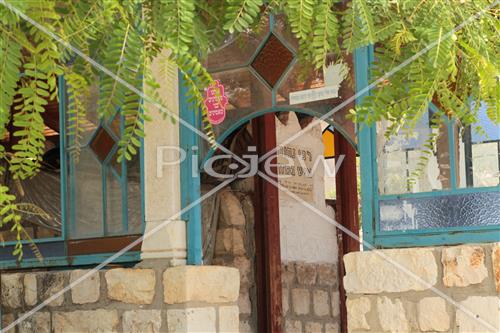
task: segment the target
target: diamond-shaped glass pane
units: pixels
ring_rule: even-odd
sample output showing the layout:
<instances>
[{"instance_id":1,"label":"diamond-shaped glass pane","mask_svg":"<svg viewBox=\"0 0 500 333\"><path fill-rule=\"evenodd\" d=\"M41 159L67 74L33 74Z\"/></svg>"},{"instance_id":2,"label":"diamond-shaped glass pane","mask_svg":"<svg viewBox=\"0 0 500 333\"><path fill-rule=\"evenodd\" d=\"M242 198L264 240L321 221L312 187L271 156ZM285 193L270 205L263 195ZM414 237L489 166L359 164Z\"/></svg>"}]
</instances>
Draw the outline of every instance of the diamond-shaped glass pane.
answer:
<instances>
[{"instance_id":1,"label":"diamond-shaped glass pane","mask_svg":"<svg viewBox=\"0 0 500 333\"><path fill-rule=\"evenodd\" d=\"M293 59L293 53L284 45L281 42L277 37L271 34L269 38L265 43L263 47L257 55L251 65L255 70L269 85L273 87L285 71Z\"/></svg>"},{"instance_id":2,"label":"diamond-shaped glass pane","mask_svg":"<svg viewBox=\"0 0 500 333\"><path fill-rule=\"evenodd\" d=\"M112 137L103 127L99 127L96 134L90 143L90 147L94 152L102 163L104 161L111 151L116 142Z\"/></svg>"}]
</instances>

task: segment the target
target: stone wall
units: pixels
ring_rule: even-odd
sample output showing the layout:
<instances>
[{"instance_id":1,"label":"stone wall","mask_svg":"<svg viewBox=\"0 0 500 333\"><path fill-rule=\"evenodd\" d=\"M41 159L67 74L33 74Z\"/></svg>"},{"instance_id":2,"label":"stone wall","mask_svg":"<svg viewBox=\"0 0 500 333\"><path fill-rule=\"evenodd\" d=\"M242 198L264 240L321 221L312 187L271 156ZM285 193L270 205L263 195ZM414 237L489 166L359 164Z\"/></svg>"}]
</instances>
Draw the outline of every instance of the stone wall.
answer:
<instances>
[{"instance_id":1,"label":"stone wall","mask_svg":"<svg viewBox=\"0 0 500 333\"><path fill-rule=\"evenodd\" d=\"M239 312L236 302L239 292L239 275L237 270L233 268L214 266L180 266L164 269L134 268L117 268L105 270L92 274L30 317L8 332L134 332L138 333L175 332L238 332ZM69 271L10 273L1 273L1 282L2 327L5 327L19 317L81 277L90 272L89 270L73 270Z\"/></svg>"},{"instance_id":2,"label":"stone wall","mask_svg":"<svg viewBox=\"0 0 500 333\"><path fill-rule=\"evenodd\" d=\"M301 262L289 262L282 265L283 297L284 328L286 333L335 333L339 332L340 323L339 314L339 296L337 278L337 270L336 265L326 263L322 264L317 264Z\"/></svg>"},{"instance_id":3,"label":"stone wall","mask_svg":"<svg viewBox=\"0 0 500 333\"><path fill-rule=\"evenodd\" d=\"M221 203L215 245L215 252L213 260L213 264L238 268L240 275L240 287L238 301L240 313L240 332L244 333L249 332L256 332L257 328L257 300L255 274L254 211L251 193L225 188L219 195Z\"/></svg>"},{"instance_id":4,"label":"stone wall","mask_svg":"<svg viewBox=\"0 0 500 333\"><path fill-rule=\"evenodd\" d=\"M500 331L500 244L472 244L449 247L411 248L349 253L344 256L346 274L344 278L344 284L347 294L348 327L350 332L365 331L380 332L477 332ZM440 291L455 302L458 307L436 294L430 286ZM410 275L419 277L428 283L427 285ZM467 310L472 311L476 318L469 317ZM488 323L490 327L484 326L481 321ZM387 259L391 260L401 267L390 263ZM406 268L408 273L403 272L402 268Z\"/></svg>"}]
</instances>

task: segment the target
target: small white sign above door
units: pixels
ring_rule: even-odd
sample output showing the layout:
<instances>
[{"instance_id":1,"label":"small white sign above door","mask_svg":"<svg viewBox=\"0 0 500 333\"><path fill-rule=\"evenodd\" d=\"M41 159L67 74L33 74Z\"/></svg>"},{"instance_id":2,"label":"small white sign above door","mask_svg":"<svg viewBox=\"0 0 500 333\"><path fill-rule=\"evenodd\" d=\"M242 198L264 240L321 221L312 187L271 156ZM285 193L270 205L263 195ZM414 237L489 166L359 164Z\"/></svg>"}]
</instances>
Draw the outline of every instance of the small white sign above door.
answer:
<instances>
[{"instance_id":1,"label":"small white sign above door","mask_svg":"<svg viewBox=\"0 0 500 333\"><path fill-rule=\"evenodd\" d=\"M304 90L300 91L290 92L289 97L289 103L290 105L306 103L316 101L339 97L338 95L339 86L326 86L324 87Z\"/></svg>"}]
</instances>

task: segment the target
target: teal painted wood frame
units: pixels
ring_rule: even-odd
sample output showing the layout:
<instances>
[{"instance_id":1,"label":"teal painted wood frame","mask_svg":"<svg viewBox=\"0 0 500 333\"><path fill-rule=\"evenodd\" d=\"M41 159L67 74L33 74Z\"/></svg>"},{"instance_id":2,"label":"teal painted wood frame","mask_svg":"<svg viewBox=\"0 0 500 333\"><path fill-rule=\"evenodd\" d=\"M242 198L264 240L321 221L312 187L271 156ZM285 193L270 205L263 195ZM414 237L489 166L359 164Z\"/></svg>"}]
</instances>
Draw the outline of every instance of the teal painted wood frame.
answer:
<instances>
[{"instance_id":1,"label":"teal painted wood frame","mask_svg":"<svg viewBox=\"0 0 500 333\"><path fill-rule=\"evenodd\" d=\"M45 267L55 267L74 266L98 264L110 257L114 253L104 253L84 255L78 255L69 257L67 254L66 242L69 238L68 227L71 220L74 224L74 203L70 202L69 198L75 198L69 193L75 189L69 184L74 184L74 166L67 157L67 153L68 143L67 139L66 126L60 126L60 156L61 184L60 188L61 194L61 236L48 238L34 239L35 244L55 244L61 248L64 256L57 255L55 256L44 253L44 261L41 262L36 259L27 258L18 263L13 257L13 260L0 260L0 269L11 269ZM64 76L59 76L58 82L59 118L61 124L66 124L67 91ZM140 175L140 187L142 192L140 206L141 204L141 220L142 232L144 229L144 214L145 210L144 191L144 145L142 139L139 151ZM140 251L130 251L113 260L114 263L136 262L140 260ZM126 184L126 162L123 161L121 167L122 175L120 179L122 187L122 202L127 201L123 194L126 195L127 185L123 186L124 181ZM127 231L127 227L124 227L128 213L127 206L122 204L122 222L123 230ZM3 246L8 248L15 245L15 241L4 242ZM123 131L123 118L120 125ZM114 132L108 129L112 136ZM23 244L28 244L28 241L23 241ZM116 150L116 146L113 151L112 156Z\"/></svg>"},{"instance_id":2,"label":"teal painted wood frame","mask_svg":"<svg viewBox=\"0 0 500 333\"><path fill-rule=\"evenodd\" d=\"M479 242L495 242L500 241L500 226L457 227L402 231L380 231L380 200L419 198L429 198L450 195L486 192L500 192L500 186L476 188L458 188L456 172L456 148L455 135L448 135L449 141L451 176L450 189L438 191L415 193L408 193L392 195L379 195L376 153L376 133L375 126L369 126L361 124L358 128L358 146L360 155L361 173L361 191L363 240L375 248L425 246ZM373 45L354 50L354 57L356 92L361 94L356 98L356 103L362 102L363 98L369 95L370 73L370 67L374 57ZM450 120L447 124L449 133L454 133L453 127L454 121ZM365 244L364 249L369 250L371 246ZM435 106L431 104L429 109L436 110Z\"/></svg>"},{"instance_id":3,"label":"teal painted wood frame","mask_svg":"<svg viewBox=\"0 0 500 333\"><path fill-rule=\"evenodd\" d=\"M181 163L180 179L181 189L181 207L183 209L192 203L200 199L200 179L198 169L198 157L199 135L184 125L179 124L179 132L180 148L186 152L185 158ZM202 229L201 202L182 213L181 219L187 222L187 263L193 265L201 265L203 261L202 254ZM189 102L188 90L183 79L183 74L178 72L179 82L178 86L179 92L179 114L181 119L196 128L200 128L201 120L199 111L193 104Z\"/></svg>"}]
</instances>

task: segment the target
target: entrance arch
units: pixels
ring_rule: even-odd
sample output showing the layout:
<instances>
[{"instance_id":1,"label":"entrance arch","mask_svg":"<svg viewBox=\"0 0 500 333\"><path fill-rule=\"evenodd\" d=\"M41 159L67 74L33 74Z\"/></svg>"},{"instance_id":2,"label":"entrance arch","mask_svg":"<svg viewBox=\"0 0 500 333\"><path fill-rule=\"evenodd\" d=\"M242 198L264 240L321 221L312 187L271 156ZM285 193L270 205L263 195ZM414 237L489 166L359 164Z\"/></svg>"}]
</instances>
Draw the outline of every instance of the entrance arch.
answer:
<instances>
[{"instance_id":1,"label":"entrance arch","mask_svg":"<svg viewBox=\"0 0 500 333\"><path fill-rule=\"evenodd\" d=\"M311 116L316 118L320 118L324 116L322 113L312 109L306 108L297 108L290 106L279 106L260 110L244 116L233 124L215 139L218 144L222 144L226 139L243 125L253 120L254 119L267 114L274 114L277 112L292 112ZM358 153L358 148L356 143L345 128L330 117L329 118L321 119L331 126L351 145L354 150ZM201 171L207 160L212 157L217 148L211 147L201 160L199 165L200 171Z\"/></svg>"}]
</instances>

